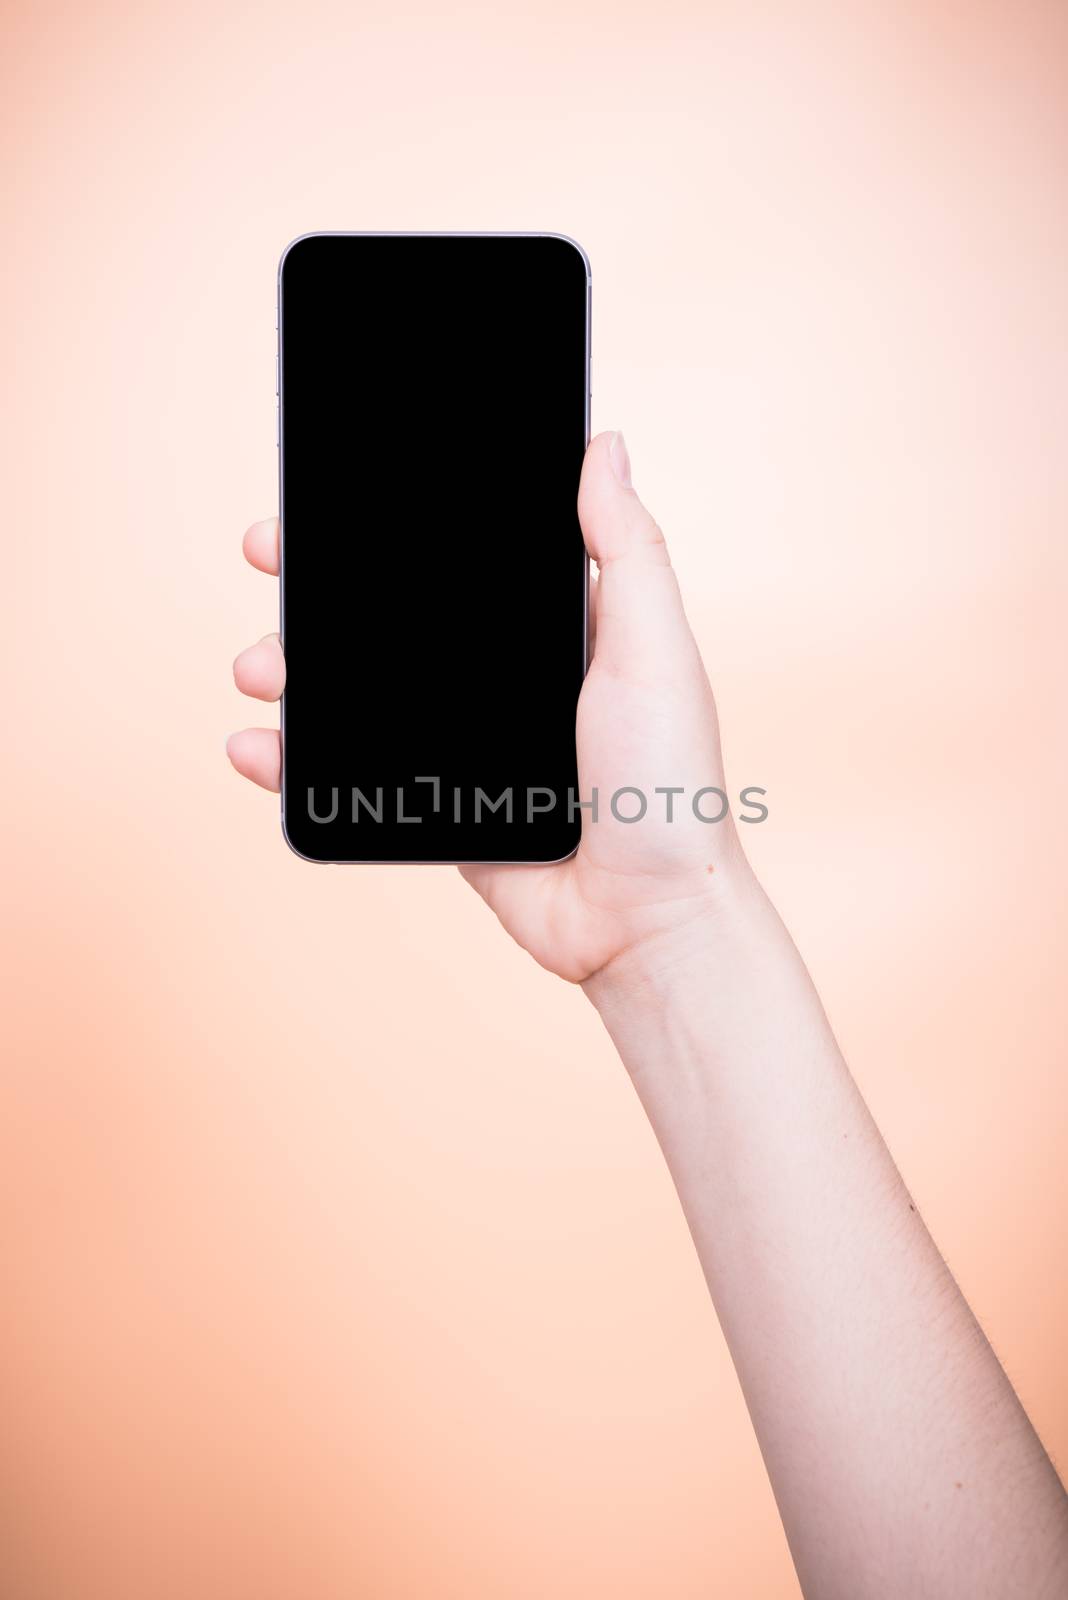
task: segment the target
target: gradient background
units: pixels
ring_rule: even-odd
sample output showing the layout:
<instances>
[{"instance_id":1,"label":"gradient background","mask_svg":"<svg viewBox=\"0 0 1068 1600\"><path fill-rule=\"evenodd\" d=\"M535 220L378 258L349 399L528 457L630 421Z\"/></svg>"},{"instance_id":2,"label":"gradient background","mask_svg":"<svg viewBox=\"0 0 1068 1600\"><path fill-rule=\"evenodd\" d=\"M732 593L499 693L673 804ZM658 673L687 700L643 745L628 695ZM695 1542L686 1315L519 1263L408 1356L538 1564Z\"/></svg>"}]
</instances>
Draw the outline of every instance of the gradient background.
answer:
<instances>
[{"instance_id":1,"label":"gradient background","mask_svg":"<svg viewBox=\"0 0 1068 1600\"><path fill-rule=\"evenodd\" d=\"M195 4L5 8L4 487L6 1054L0 1103L0 1590L12 1600L331 1600L335 1597L790 1597L798 1592L756 1446L670 1183L626 1077L584 996L535 969L450 869L314 870L282 846L275 800L240 783L223 758L223 735L251 719L229 681L232 655L275 625L275 586L241 562L244 525L276 509L273 379L275 263L287 240L308 228L552 228L580 238L594 267L594 426L626 429L638 487L664 524L718 695L732 782L766 784L773 814L746 842L809 960L855 1072L939 1241L1056 1459L1068 1461L1064 1036L1068 449L1068 13L1060 2L615 4ZM411 448L435 423L412 393Z\"/></svg>"}]
</instances>

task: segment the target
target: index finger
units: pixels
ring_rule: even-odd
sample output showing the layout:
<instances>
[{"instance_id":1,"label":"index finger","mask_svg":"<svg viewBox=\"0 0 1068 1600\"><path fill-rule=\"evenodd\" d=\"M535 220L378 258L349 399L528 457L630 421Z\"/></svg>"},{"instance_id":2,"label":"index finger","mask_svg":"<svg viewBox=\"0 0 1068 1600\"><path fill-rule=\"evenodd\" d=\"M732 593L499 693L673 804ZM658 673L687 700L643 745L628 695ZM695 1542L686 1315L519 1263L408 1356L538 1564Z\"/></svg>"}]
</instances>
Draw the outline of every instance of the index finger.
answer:
<instances>
[{"instance_id":1,"label":"index finger","mask_svg":"<svg viewBox=\"0 0 1068 1600\"><path fill-rule=\"evenodd\" d=\"M259 570L275 576L279 575L279 519L275 517L253 523L247 530L243 539L244 555L251 565Z\"/></svg>"}]
</instances>

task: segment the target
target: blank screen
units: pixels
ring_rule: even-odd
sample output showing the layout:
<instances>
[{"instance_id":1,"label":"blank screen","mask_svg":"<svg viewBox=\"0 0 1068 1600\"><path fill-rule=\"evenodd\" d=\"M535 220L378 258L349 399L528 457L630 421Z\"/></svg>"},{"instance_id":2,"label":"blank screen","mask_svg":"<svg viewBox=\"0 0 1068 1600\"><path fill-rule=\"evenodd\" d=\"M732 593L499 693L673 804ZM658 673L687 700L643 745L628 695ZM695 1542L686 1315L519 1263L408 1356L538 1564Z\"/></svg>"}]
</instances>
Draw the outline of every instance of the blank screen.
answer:
<instances>
[{"instance_id":1,"label":"blank screen","mask_svg":"<svg viewBox=\"0 0 1068 1600\"><path fill-rule=\"evenodd\" d=\"M588 425L588 268L574 243L553 235L321 235L301 238L282 258L279 304L283 642L288 669L283 711L283 811L286 836L297 853L318 861L554 861L577 845L575 711L585 667L586 559L575 506Z\"/></svg>"}]
</instances>

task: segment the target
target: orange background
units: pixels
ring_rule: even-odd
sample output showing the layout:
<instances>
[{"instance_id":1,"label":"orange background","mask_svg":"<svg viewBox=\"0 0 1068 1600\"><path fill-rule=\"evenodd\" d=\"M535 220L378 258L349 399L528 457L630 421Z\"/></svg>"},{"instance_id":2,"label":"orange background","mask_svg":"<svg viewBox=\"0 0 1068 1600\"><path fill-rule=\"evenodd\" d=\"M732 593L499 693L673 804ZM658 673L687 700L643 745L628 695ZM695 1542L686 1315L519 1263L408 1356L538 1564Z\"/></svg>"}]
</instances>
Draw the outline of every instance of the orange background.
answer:
<instances>
[{"instance_id":1,"label":"orange background","mask_svg":"<svg viewBox=\"0 0 1068 1600\"><path fill-rule=\"evenodd\" d=\"M534 968L450 869L312 869L281 844L275 800L240 783L223 758L223 735L251 719L229 682L232 655L275 625L275 586L241 563L241 530L276 507L273 386L275 262L286 241L308 228L548 228L580 238L594 267L594 426L626 428L638 487L664 524L719 697L732 784L765 784L772 815L746 842L808 958L859 1080L939 1241L1054 1455L1068 1460L1064 1033L1068 415L1068 14L1059 0L712 4L194 4L21 6L5 12L4 503L6 1054L0 1103L0 1590L14 1600L331 1600L335 1597L791 1597L798 1592L754 1439L669 1181L626 1078L584 997ZM411 443L435 424L411 393Z\"/></svg>"}]
</instances>

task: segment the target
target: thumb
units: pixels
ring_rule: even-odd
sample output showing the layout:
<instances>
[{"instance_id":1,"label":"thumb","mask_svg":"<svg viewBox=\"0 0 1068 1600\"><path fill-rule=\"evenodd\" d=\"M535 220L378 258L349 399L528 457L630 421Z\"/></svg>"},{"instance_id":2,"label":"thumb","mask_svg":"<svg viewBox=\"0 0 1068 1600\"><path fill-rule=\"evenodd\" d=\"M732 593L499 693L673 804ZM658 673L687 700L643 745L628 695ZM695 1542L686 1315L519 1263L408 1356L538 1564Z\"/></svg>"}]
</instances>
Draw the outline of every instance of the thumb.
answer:
<instances>
[{"instance_id":1,"label":"thumb","mask_svg":"<svg viewBox=\"0 0 1068 1600\"><path fill-rule=\"evenodd\" d=\"M587 550L598 566L595 661L612 671L634 676L661 677L692 668L697 653L662 532L633 489L629 456L621 432L598 434L586 452L579 489L578 514Z\"/></svg>"}]
</instances>

